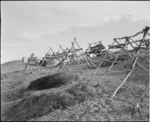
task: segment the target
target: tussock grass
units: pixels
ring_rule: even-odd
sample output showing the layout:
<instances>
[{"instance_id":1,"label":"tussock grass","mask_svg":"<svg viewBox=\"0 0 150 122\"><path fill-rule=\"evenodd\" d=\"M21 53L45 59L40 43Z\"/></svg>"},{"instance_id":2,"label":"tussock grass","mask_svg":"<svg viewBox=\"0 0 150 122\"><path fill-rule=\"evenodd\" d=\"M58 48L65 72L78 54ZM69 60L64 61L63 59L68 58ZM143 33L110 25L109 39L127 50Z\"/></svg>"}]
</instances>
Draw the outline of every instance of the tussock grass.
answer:
<instances>
[{"instance_id":1,"label":"tussock grass","mask_svg":"<svg viewBox=\"0 0 150 122\"><path fill-rule=\"evenodd\" d=\"M90 97L91 97L92 93L93 92L87 93L88 88L89 90L88 85L84 84L79 81L78 82L76 85L73 85L69 87L67 87L67 83L72 79L72 75L67 73L68 74L63 74L60 73L56 74L39 79L32 82L31 83L27 89L28 90L35 89L39 90L47 88L54 88L55 86L56 90L57 90L61 89L58 87L60 84L58 82L61 82L61 84L66 85L67 89L65 87L63 91L61 90L59 91L61 92L54 92L50 94L43 94L45 93L38 95L31 95L25 98L24 98L18 103L14 105L6 112L5 117L6 115L5 120L10 120L19 121L17 120L23 121L27 120L31 118L42 116L47 114L57 109L65 109L69 106L72 106L78 103L83 102ZM79 78L77 77L73 80L77 80ZM67 81L65 80L66 78L67 80ZM57 83L59 84L57 85L56 85ZM40 87L38 86L39 84L40 86ZM94 91L93 94L95 94ZM41 80L44 79L43 81ZM44 82L43 84L41 83ZM52 76L52 80L51 78ZM47 79L47 83L46 81ZM36 82L37 80L37 84Z\"/></svg>"},{"instance_id":2,"label":"tussock grass","mask_svg":"<svg viewBox=\"0 0 150 122\"><path fill-rule=\"evenodd\" d=\"M4 91L2 94L2 96L3 100L2 98L1 102L5 102L14 101L18 99L22 98L23 95L26 90L24 87L20 87L15 89Z\"/></svg>"}]
</instances>

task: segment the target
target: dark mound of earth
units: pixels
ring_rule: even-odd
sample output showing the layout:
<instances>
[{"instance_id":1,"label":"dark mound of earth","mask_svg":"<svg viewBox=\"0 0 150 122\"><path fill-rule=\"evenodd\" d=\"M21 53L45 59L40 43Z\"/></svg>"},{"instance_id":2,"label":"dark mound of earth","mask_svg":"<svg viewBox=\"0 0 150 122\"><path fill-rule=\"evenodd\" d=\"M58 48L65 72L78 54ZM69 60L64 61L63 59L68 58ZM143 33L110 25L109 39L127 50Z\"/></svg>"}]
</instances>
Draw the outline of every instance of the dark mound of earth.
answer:
<instances>
[{"instance_id":1,"label":"dark mound of earth","mask_svg":"<svg viewBox=\"0 0 150 122\"><path fill-rule=\"evenodd\" d=\"M74 74L63 72L65 73L59 73L43 77L42 77L31 82L28 87L27 90L42 90L47 89L61 87L59 86L64 85L68 83L74 79L74 80L78 80L80 78L76 75L72 75Z\"/></svg>"}]
</instances>

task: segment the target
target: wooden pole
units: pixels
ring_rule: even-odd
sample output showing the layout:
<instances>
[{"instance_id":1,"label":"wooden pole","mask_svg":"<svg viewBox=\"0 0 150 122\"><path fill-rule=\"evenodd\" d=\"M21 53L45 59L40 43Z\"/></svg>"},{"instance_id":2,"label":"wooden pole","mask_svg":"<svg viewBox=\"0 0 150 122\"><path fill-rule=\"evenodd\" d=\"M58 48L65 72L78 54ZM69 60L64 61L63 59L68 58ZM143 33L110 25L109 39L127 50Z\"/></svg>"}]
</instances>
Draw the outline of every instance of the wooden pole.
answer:
<instances>
[{"instance_id":1,"label":"wooden pole","mask_svg":"<svg viewBox=\"0 0 150 122\"><path fill-rule=\"evenodd\" d=\"M144 92L138 101L136 105L136 109L140 109L139 108L141 104L142 101L143 103L143 98L146 93L147 92L149 88L149 84L148 84Z\"/></svg>"},{"instance_id":2,"label":"wooden pole","mask_svg":"<svg viewBox=\"0 0 150 122\"><path fill-rule=\"evenodd\" d=\"M74 39L75 44L76 43L79 48L81 48L78 43L75 37ZM89 64L90 64L87 60L87 59L83 57L84 60ZM85 54L84 53L82 49L82 53L79 51L80 54L83 54L81 53Z\"/></svg>"},{"instance_id":3,"label":"wooden pole","mask_svg":"<svg viewBox=\"0 0 150 122\"><path fill-rule=\"evenodd\" d=\"M83 61L82 63L82 60L79 56L80 62L88 71L89 69L88 68L84 63ZM77 58L77 57L76 56L76 58Z\"/></svg>"},{"instance_id":4,"label":"wooden pole","mask_svg":"<svg viewBox=\"0 0 150 122\"><path fill-rule=\"evenodd\" d=\"M104 74L100 80L98 84L98 87L102 81L105 77L110 70L111 72L111 69L114 65L118 58L121 51L119 52L117 53L119 54L117 54L115 59L109 68Z\"/></svg>"},{"instance_id":5,"label":"wooden pole","mask_svg":"<svg viewBox=\"0 0 150 122\"><path fill-rule=\"evenodd\" d=\"M63 51L64 53L65 51L61 46L60 44L60 47ZM77 64L76 66L81 70L81 69ZM68 54L68 56L69 61L70 59ZM78 63L76 61L73 62ZM67 53L69 53L68 51Z\"/></svg>"},{"instance_id":6,"label":"wooden pole","mask_svg":"<svg viewBox=\"0 0 150 122\"><path fill-rule=\"evenodd\" d=\"M135 40L131 39L129 39L133 42ZM137 43L137 42L134 43L138 46L139 46ZM146 58L146 59L148 62L150 61ZM142 57L144 58L143 55Z\"/></svg>"},{"instance_id":7,"label":"wooden pole","mask_svg":"<svg viewBox=\"0 0 150 122\"><path fill-rule=\"evenodd\" d=\"M59 48L57 52L58 54L60 50L60 45Z\"/></svg>"},{"instance_id":8,"label":"wooden pole","mask_svg":"<svg viewBox=\"0 0 150 122\"><path fill-rule=\"evenodd\" d=\"M135 48L130 41L131 40L133 41L133 40L129 38L127 36L126 40L128 44L129 43L132 47L134 49ZM147 73L148 71L148 70L142 66L142 65L138 63L138 62L137 60L137 64L143 68ZM136 42L134 43L138 46L139 46ZM149 61L147 58L145 59L148 61ZM142 57L144 58L143 55ZM129 40L129 39L130 39L130 40Z\"/></svg>"},{"instance_id":9,"label":"wooden pole","mask_svg":"<svg viewBox=\"0 0 150 122\"><path fill-rule=\"evenodd\" d=\"M94 73L91 78L95 76L98 71L100 66L101 66L103 62L106 58L108 55L107 53L106 53L99 65L95 72ZM115 41L111 44L114 45ZM108 52L110 49L111 48L108 48Z\"/></svg>"},{"instance_id":10,"label":"wooden pole","mask_svg":"<svg viewBox=\"0 0 150 122\"><path fill-rule=\"evenodd\" d=\"M136 57L132 66L132 68L130 72L128 74L124 80L118 87L113 94L111 98L111 99L115 96L118 91L123 85L126 81L133 71L135 67L136 62L138 59L138 57Z\"/></svg>"},{"instance_id":11,"label":"wooden pole","mask_svg":"<svg viewBox=\"0 0 150 122\"><path fill-rule=\"evenodd\" d=\"M87 58L87 60L85 57L84 59L89 65L90 63L89 62L90 61L95 68L97 69L97 66L89 59L89 61L88 60L87 61L88 58L86 55ZM77 46L80 48L81 48L78 43L75 37L74 42L76 42ZM82 52L84 55L83 49ZM81 52L80 54L82 55Z\"/></svg>"},{"instance_id":12,"label":"wooden pole","mask_svg":"<svg viewBox=\"0 0 150 122\"><path fill-rule=\"evenodd\" d=\"M78 55L78 59L79 58L82 65L88 70L89 70L87 66L83 64L85 63L82 62L82 60ZM74 47L74 43L75 41L76 43L76 38L74 38L74 42L73 43L72 41L72 46L73 52L75 48ZM81 48L77 43L75 44L77 44L79 48ZM76 57L77 59L77 54ZM80 51L79 50L79 52L80 52ZM74 56L75 56L75 55L74 54Z\"/></svg>"},{"instance_id":13,"label":"wooden pole","mask_svg":"<svg viewBox=\"0 0 150 122\"><path fill-rule=\"evenodd\" d=\"M51 47L51 49L56 59L59 61L61 60L59 58L57 58L56 54L54 52ZM69 69L69 68L65 65L66 68ZM62 63L65 61L62 61ZM67 58L66 58L67 59ZM63 59L62 59L63 60ZM61 64L60 64L61 65Z\"/></svg>"},{"instance_id":14,"label":"wooden pole","mask_svg":"<svg viewBox=\"0 0 150 122\"><path fill-rule=\"evenodd\" d=\"M69 70L70 70L67 66L66 68L66 63L63 63L62 67L60 63L60 68L58 72L60 72L64 67ZM66 60L68 58L68 54L67 56Z\"/></svg>"},{"instance_id":15,"label":"wooden pole","mask_svg":"<svg viewBox=\"0 0 150 122\"><path fill-rule=\"evenodd\" d=\"M97 69L97 67L91 59L87 56L86 56L88 60L92 63L95 68Z\"/></svg>"}]
</instances>

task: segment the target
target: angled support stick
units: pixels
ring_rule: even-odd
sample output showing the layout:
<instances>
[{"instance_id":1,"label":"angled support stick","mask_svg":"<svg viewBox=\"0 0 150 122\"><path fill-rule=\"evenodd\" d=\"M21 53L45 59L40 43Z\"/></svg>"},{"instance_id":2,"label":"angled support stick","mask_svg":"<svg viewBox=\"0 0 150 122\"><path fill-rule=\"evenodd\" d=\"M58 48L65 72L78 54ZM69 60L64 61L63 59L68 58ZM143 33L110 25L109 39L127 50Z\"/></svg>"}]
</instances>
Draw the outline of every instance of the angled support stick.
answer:
<instances>
[{"instance_id":1,"label":"angled support stick","mask_svg":"<svg viewBox=\"0 0 150 122\"><path fill-rule=\"evenodd\" d=\"M79 57L81 64L88 70L89 70L86 65L83 64L85 63L83 63L81 58ZM76 38L74 38L74 42L72 42L72 48L74 52L74 43L76 42ZM76 43L78 45L79 49L81 47ZM79 52L80 52L80 51L79 50ZM75 55L74 54L74 56L75 56ZM76 57L77 57L77 56L76 55ZM84 60L84 57L83 58Z\"/></svg>"},{"instance_id":2,"label":"angled support stick","mask_svg":"<svg viewBox=\"0 0 150 122\"><path fill-rule=\"evenodd\" d=\"M119 53L118 51L118 54L117 54L115 59L109 68L104 74L100 80L98 84L98 87L102 81L105 77L110 70L111 72L111 69L114 65L118 58L121 51L121 49Z\"/></svg>"},{"instance_id":3,"label":"angled support stick","mask_svg":"<svg viewBox=\"0 0 150 122\"><path fill-rule=\"evenodd\" d=\"M131 39L129 39L133 42L135 40ZM137 42L134 43L138 46L139 46L137 43ZM146 58L146 59L148 62L150 61ZM144 58L143 55L142 57Z\"/></svg>"},{"instance_id":4,"label":"angled support stick","mask_svg":"<svg viewBox=\"0 0 150 122\"><path fill-rule=\"evenodd\" d=\"M55 53L51 47L50 48L51 50L56 59L60 61L57 57Z\"/></svg>"},{"instance_id":5,"label":"angled support stick","mask_svg":"<svg viewBox=\"0 0 150 122\"><path fill-rule=\"evenodd\" d=\"M130 41L128 37L126 37L126 39L127 43L131 45L133 49L135 48L132 44L131 42L130 44ZM141 67L147 72L149 71L145 68L137 61L137 64ZM132 59L133 59L131 55L129 55ZM138 47L139 45L135 42ZM150 60L146 59L147 60L149 61ZM141 43L142 43L142 42L141 41ZM142 57L143 57L143 56L142 55Z\"/></svg>"},{"instance_id":6,"label":"angled support stick","mask_svg":"<svg viewBox=\"0 0 150 122\"><path fill-rule=\"evenodd\" d=\"M88 70L89 70L87 66L83 63L81 58L79 57L81 64ZM77 58L77 57L76 56L76 58Z\"/></svg>"},{"instance_id":7,"label":"angled support stick","mask_svg":"<svg viewBox=\"0 0 150 122\"><path fill-rule=\"evenodd\" d=\"M66 51L62 48L61 44L60 47L63 51L64 52ZM81 69L77 64L76 66L81 70ZM76 64L78 63L74 60L74 61ZM67 53L69 53L68 51ZM69 55L68 56L69 58ZM69 59L70 61L70 58Z\"/></svg>"},{"instance_id":8,"label":"angled support stick","mask_svg":"<svg viewBox=\"0 0 150 122\"><path fill-rule=\"evenodd\" d=\"M100 66L101 66L103 62L106 58L108 55L107 53L106 53L99 65L92 76L90 77L93 78L95 76L98 71ZM111 44L114 45L115 41ZM108 52L110 49L111 48L108 48Z\"/></svg>"},{"instance_id":9,"label":"angled support stick","mask_svg":"<svg viewBox=\"0 0 150 122\"><path fill-rule=\"evenodd\" d=\"M81 48L78 43L75 37L74 39L75 44L76 43L79 48ZM87 59L83 57L84 61L85 60L89 65L90 63ZM95 68L97 68L95 64L92 62L91 62ZM85 54L84 53L82 49L82 53L79 51L80 54L83 54L81 53Z\"/></svg>"},{"instance_id":10,"label":"angled support stick","mask_svg":"<svg viewBox=\"0 0 150 122\"><path fill-rule=\"evenodd\" d=\"M149 87L149 86L148 84L144 92L140 98L138 103L136 105L136 109L140 109L139 108L141 104L142 101L143 103L143 98L147 91L148 91Z\"/></svg>"},{"instance_id":11,"label":"angled support stick","mask_svg":"<svg viewBox=\"0 0 150 122\"><path fill-rule=\"evenodd\" d=\"M95 68L97 69L97 67L91 59L87 56L86 56L88 60L92 63Z\"/></svg>"},{"instance_id":12,"label":"angled support stick","mask_svg":"<svg viewBox=\"0 0 150 122\"><path fill-rule=\"evenodd\" d=\"M82 70L82 68L81 67L79 67L79 64L83 65L88 70L88 68L84 64L82 64L82 61L80 61L80 59L78 61L74 60L75 63L76 63L76 65L79 69ZM78 57L76 57L78 59ZM79 62L80 61L80 62Z\"/></svg>"},{"instance_id":13,"label":"angled support stick","mask_svg":"<svg viewBox=\"0 0 150 122\"><path fill-rule=\"evenodd\" d=\"M53 50L51 49L53 48L50 48L52 51L55 57L59 62L61 60L58 58L57 57ZM64 66L68 69L70 69L66 67L68 66Z\"/></svg>"},{"instance_id":14,"label":"angled support stick","mask_svg":"<svg viewBox=\"0 0 150 122\"><path fill-rule=\"evenodd\" d=\"M60 49L60 46L57 52L58 54L60 50Z\"/></svg>"},{"instance_id":15,"label":"angled support stick","mask_svg":"<svg viewBox=\"0 0 150 122\"><path fill-rule=\"evenodd\" d=\"M132 66L132 68L130 72L128 74L124 80L118 87L113 94L111 98L111 99L115 96L118 91L123 85L126 81L133 71L135 67L136 62L138 59L138 57L136 57Z\"/></svg>"},{"instance_id":16,"label":"angled support stick","mask_svg":"<svg viewBox=\"0 0 150 122\"><path fill-rule=\"evenodd\" d=\"M63 63L62 61L63 64L62 67L60 63L60 68L58 72L60 72L64 67L68 70L70 71L71 70L67 67L65 62ZM68 54L66 58L67 60L68 56Z\"/></svg>"}]
</instances>

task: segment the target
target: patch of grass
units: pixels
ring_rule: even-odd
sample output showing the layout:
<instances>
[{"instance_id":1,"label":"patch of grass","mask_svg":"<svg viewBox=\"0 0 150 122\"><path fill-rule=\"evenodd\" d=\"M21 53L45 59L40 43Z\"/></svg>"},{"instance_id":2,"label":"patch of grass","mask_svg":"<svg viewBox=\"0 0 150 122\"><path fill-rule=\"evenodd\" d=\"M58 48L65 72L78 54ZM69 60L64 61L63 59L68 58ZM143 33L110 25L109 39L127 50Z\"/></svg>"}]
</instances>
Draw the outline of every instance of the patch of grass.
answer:
<instances>
[{"instance_id":1,"label":"patch of grass","mask_svg":"<svg viewBox=\"0 0 150 122\"><path fill-rule=\"evenodd\" d=\"M40 117L40 116L48 114L48 113L53 111L57 109L66 109L67 107L75 105L75 104L83 102L90 97L91 97L91 94L87 93L85 89L86 89L87 86L85 84L83 89L81 86L82 85L75 85L62 92L50 94L43 94L36 96L34 95L26 97L28 98L23 98L20 102L13 106L5 113L6 119L6 120L10 120L19 121L17 120L24 121L34 117Z\"/></svg>"},{"instance_id":2,"label":"patch of grass","mask_svg":"<svg viewBox=\"0 0 150 122\"><path fill-rule=\"evenodd\" d=\"M11 90L12 91L4 91L2 94L2 99L3 97L2 101L5 102L13 101L19 99L23 97L24 91L27 90L23 87L19 87L19 88Z\"/></svg>"}]
</instances>

